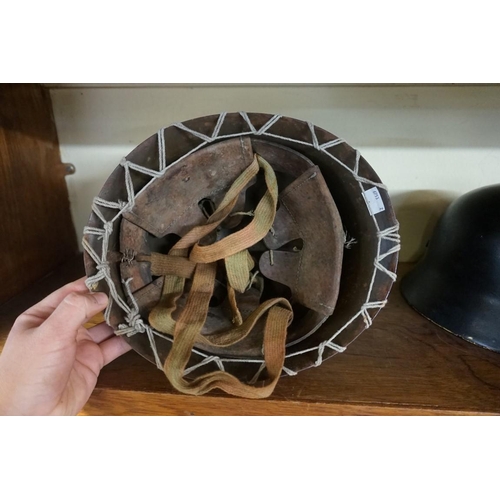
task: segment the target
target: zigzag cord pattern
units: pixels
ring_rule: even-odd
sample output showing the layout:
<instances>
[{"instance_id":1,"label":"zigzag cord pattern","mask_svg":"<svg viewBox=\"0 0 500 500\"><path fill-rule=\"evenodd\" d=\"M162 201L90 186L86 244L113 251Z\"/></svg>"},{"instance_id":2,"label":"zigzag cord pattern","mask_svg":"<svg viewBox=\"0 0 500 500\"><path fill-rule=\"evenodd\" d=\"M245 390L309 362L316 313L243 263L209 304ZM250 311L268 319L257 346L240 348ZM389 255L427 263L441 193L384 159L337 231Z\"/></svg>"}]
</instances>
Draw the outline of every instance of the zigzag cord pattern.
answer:
<instances>
[{"instance_id":1,"label":"zigzag cord pattern","mask_svg":"<svg viewBox=\"0 0 500 500\"><path fill-rule=\"evenodd\" d=\"M102 251L100 257L89 244L84 236L82 243L85 250L96 264L97 273L85 281L90 290L97 282L104 280L109 288L110 300L104 316L108 325L111 308L115 302L124 311L126 324L120 324L115 334L130 336L146 332L157 367L164 370L156 348L155 336L172 342L171 338L153 329L143 321L138 312L138 306L130 290L129 281L122 281L129 303L126 303L118 293L111 277L107 258L109 238L113 231L115 222L125 213L134 207L136 197L152 183L169 169L199 149L216 140L249 135L275 137L288 142L311 146L325 154L352 174L363 193L363 183L387 190L384 184L372 181L359 175L359 166L360 152L356 151L355 165L353 170L327 150L346 141L339 138L320 145L313 124L308 122L311 135L311 143L273 134L267 131L282 117L276 114L257 131L246 112L239 113L249 127L250 131L219 136L227 113L221 113L210 137L187 127L182 123L173 123L174 126L204 141L181 157L167 166L166 159L164 128L158 131L159 170L152 170L124 159L119 163L124 168L127 200L108 201L98 197L94 198L92 210L103 224L102 228L85 226L83 235L95 235L102 240ZM365 302L357 313L327 340L314 347L287 354L286 359L306 353L317 351L315 366L321 365L326 348L342 353L346 348L334 343L335 338L359 317L362 317L367 328L373 324L369 309L381 309L388 301L371 301L371 296L376 276L378 271L385 273L391 280L396 281L396 274L388 269L382 264L384 259L400 250L399 224L380 230L375 214L371 216L378 235L377 254L374 260L374 269ZM224 363L258 363L259 367L251 383L256 381L266 365L262 360L234 359L225 359L193 349L193 352L203 357L202 361L186 369L185 374L189 373L206 364L214 362L220 370L225 370ZM134 193L130 169L151 176L151 180L138 192ZM99 207L104 207L119 210L111 220L106 220ZM394 244L388 251L381 253L381 245L384 240ZM296 375L296 372L284 366L282 371L289 375Z\"/></svg>"}]
</instances>

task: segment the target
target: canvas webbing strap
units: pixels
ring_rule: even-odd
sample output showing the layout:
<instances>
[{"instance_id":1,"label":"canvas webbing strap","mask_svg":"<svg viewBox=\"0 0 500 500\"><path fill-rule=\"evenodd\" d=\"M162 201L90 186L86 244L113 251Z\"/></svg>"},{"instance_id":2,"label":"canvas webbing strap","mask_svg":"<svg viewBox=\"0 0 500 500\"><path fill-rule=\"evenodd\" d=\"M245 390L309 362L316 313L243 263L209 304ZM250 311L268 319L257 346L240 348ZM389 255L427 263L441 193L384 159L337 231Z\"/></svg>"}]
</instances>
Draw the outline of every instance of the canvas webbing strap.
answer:
<instances>
[{"instance_id":1,"label":"canvas webbing strap","mask_svg":"<svg viewBox=\"0 0 500 500\"><path fill-rule=\"evenodd\" d=\"M252 163L232 184L221 203L205 224L193 228L177 242L167 255L153 253L149 258L153 275L165 275L161 299L150 313L149 320L154 329L173 335L173 344L164 365L165 374L174 387L183 393L201 395L217 387L232 395L251 398L263 398L271 394L280 376L284 361L287 328L293 317L291 305L285 298L272 299L263 303L243 321L237 305L236 292L243 293L251 283L250 272L255 264L247 249L265 237L273 224L278 198L278 187L273 169L262 157L255 155ZM193 380L185 380L184 374L195 343L223 347L233 345L246 337L255 325L258 319L267 313L267 317L264 330L263 349L267 373L267 378L253 385L245 384L229 373L222 371L215 371L198 377ZM252 221L242 229L210 245L202 246L198 242L215 229L230 215L239 195L261 168L264 172L267 190L255 209ZM210 301L214 290L217 261L224 261L228 284L228 298L233 311L235 326L229 330L208 335L200 335L206 320ZM179 297L184 293L185 279L193 279L185 306L175 321L173 317Z\"/></svg>"}]
</instances>

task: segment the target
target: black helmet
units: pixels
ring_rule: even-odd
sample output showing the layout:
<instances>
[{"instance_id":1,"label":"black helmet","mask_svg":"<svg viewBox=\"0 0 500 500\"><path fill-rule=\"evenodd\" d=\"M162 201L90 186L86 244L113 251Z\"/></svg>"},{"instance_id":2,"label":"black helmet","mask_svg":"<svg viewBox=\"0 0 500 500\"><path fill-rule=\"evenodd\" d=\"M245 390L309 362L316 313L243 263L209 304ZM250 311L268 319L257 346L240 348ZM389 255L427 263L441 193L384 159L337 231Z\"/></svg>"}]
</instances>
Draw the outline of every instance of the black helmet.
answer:
<instances>
[{"instance_id":1,"label":"black helmet","mask_svg":"<svg viewBox=\"0 0 500 500\"><path fill-rule=\"evenodd\" d=\"M401 288L403 295L410 305L424 316L446 330L473 343L500 353L500 184L477 189L462 196L450 205L440 220L429 243L426 254L422 260L402 281Z\"/></svg>"}]
</instances>

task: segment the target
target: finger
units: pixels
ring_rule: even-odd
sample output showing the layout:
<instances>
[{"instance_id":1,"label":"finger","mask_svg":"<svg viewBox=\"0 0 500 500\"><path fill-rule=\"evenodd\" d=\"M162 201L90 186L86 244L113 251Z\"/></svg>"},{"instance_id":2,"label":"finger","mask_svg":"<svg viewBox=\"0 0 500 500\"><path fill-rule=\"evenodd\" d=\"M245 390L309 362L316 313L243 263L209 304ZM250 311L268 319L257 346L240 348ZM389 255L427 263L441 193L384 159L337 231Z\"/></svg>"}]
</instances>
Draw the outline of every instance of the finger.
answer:
<instances>
[{"instance_id":1,"label":"finger","mask_svg":"<svg viewBox=\"0 0 500 500\"><path fill-rule=\"evenodd\" d=\"M94 342L99 344L104 341L114 336L114 331L110 326L105 323L102 323L98 325L89 329L88 328L88 332L90 337Z\"/></svg>"},{"instance_id":2,"label":"finger","mask_svg":"<svg viewBox=\"0 0 500 500\"><path fill-rule=\"evenodd\" d=\"M26 315L35 316L43 320L47 319L66 296L73 292L82 293L89 292L85 284L85 276L73 282L69 283L53 292L41 301L28 309L24 314Z\"/></svg>"},{"instance_id":3,"label":"finger","mask_svg":"<svg viewBox=\"0 0 500 500\"><path fill-rule=\"evenodd\" d=\"M108 364L112 361L131 350L131 346L127 343L123 337L116 336L98 344L102 351L104 362L104 366Z\"/></svg>"},{"instance_id":4,"label":"finger","mask_svg":"<svg viewBox=\"0 0 500 500\"><path fill-rule=\"evenodd\" d=\"M93 316L104 309L108 302L107 296L103 293L80 293L72 292L66 296L49 317L40 327L44 334L53 339L61 336L66 337L70 335L76 336L79 328Z\"/></svg>"}]
</instances>

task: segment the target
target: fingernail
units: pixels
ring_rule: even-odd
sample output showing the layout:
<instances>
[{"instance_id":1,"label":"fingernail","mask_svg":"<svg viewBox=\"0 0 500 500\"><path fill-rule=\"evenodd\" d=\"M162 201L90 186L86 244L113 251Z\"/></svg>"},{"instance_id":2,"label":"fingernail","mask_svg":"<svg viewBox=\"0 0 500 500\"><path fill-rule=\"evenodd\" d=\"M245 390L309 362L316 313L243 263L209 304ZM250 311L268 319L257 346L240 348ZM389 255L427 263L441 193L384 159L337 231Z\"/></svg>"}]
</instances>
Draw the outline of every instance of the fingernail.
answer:
<instances>
[{"instance_id":1,"label":"fingernail","mask_svg":"<svg viewBox=\"0 0 500 500\"><path fill-rule=\"evenodd\" d=\"M108 298L106 294L101 292L97 292L92 294L98 304L103 305L107 304L108 300Z\"/></svg>"}]
</instances>

